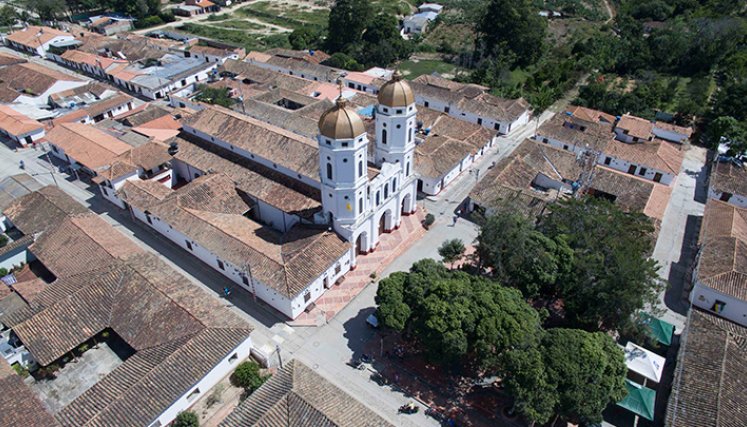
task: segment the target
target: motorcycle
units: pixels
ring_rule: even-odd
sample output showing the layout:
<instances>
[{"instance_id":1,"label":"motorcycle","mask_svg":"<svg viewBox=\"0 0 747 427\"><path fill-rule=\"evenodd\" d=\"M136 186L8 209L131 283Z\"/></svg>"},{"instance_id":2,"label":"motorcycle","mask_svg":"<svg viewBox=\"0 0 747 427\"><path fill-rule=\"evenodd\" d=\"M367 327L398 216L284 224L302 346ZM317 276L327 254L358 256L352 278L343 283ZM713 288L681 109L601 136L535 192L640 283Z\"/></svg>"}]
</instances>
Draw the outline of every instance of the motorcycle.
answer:
<instances>
[{"instance_id":1,"label":"motorcycle","mask_svg":"<svg viewBox=\"0 0 747 427\"><path fill-rule=\"evenodd\" d=\"M409 403L404 405L399 408L398 413L410 414L414 414L418 412L419 411L419 407L417 406L412 402Z\"/></svg>"},{"instance_id":2,"label":"motorcycle","mask_svg":"<svg viewBox=\"0 0 747 427\"><path fill-rule=\"evenodd\" d=\"M443 423L446 421L446 417L440 410L433 408L429 407L425 409L425 414L435 419L441 423Z\"/></svg>"},{"instance_id":3,"label":"motorcycle","mask_svg":"<svg viewBox=\"0 0 747 427\"><path fill-rule=\"evenodd\" d=\"M383 386L389 385L389 381L381 374L377 372L374 372L370 377L371 380L375 381L378 385Z\"/></svg>"}]
</instances>

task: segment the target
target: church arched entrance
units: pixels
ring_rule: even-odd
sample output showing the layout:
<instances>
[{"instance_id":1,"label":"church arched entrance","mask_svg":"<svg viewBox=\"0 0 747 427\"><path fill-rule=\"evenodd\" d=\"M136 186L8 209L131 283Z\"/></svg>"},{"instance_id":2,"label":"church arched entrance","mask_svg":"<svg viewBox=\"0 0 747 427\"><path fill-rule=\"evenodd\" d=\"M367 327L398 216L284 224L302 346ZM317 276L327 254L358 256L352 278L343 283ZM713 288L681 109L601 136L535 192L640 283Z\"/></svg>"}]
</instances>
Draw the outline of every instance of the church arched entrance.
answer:
<instances>
[{"instance_id":1,"label":"church arched entrance","mask_svg":"<svg viewBox=\"0 0 747 427\"><path fill-rule=\"evenodd\" d=\"M359 254L366 254L368 250L367 234L366 232L362 232L358 237L356 240L355 249L356 247L356 253Z\"/></svg>"},{"instance_id":2,"label":"church arched entrance","mask_svg":"<svg viewBox=\"0 0 747 427\"><path fill-rule=\"evenodd\" d=\"M401 212L403 214L408 215L413 211L412 200L412 195L410 194L406 194L402 201Z\"/></svg>"},{"instance_id":3,"label":"church arched entrance","mask_svg":"<svg viewBox=\"0 0 747 427\"><path fill-rule=\"evenodd\" d=\"M391 210L386 210L381 216L378 223L378 231L379 235L385 232L391 231L393 227L393 221L392 214Z\"/></svg>"}]
</instances>

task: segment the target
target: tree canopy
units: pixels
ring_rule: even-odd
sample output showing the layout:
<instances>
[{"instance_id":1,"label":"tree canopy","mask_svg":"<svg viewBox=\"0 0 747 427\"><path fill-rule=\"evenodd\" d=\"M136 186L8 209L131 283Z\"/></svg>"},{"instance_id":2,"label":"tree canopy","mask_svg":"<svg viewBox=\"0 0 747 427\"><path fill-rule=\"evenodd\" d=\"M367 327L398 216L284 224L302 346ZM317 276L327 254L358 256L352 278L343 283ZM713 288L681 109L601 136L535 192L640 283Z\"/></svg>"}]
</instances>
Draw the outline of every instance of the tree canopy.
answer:
<instances>
[{"instance_id":1,"label":"tree canopy","mask_svg":"<svg viewBox=\"0 0 747 427\"><path fill-rule=\"evenodd\" d=\"M544 40L547 27L547 20L538 14L539 10L531 0L490 0L480 22L477 27L477 52L480 58L494 57L511 55L510 63L524 66L535 63L541 57L545 44Z\"/></svg>"},{"instance_id":2,"label":"tree canopy","mask_svg":"<svg viewBox=\"0 0 747 427\"><path fill-rule=\"evenodd\" d=\"M601 413L608 404L620 401L626 394L624 383L627 370L624 360L624 355L610 337L600 332L591 333L582 330L555 328L547 331L542 342L542 354L548 382L555 385L558 399L555 409L555 413L568 420L585 424L602 422Z\"/></svg>"},{"instance_id":3,"label":"tree canopy","mask_svg":"<svg viewBox=\"0 0 747 427\"><path fill-rule=\"evenodd\" d=\"M466 249L463 242L459 239L449 239L451 240L444 241L438 250L439 255L442 257L444 262L452 264L461 258L464 254Z\"/></svg>"},{"instance_id":4,"label":"tree canopy","mask_svg":"<svg viewBox=\"0 0 747 427\"><path fill-rule=\"evenodd\" d=\"M336 52L343 51L350 45L355 45L361 42L364 31L370 22L373 12L372 8L367 0L337 0L330 10L328 25L328 32L325 48L330 52Z\"/></svg>"},{"instance_id":5,"label":"tree canopy","mask_svg":"<svg viewBox=\"0 0 747 427\"><path fill-rule=\"evenodd\" d=\"M547 238L564 240L573 251L571 268L562 281L557 282L558 291L563 300L567 318L574 324L585 329L596 330L600 328L604 330L625 329L633 326L637 318L633 314L648 304L655 305L662 286L656 273L658 269L656 262L649 257L653 250L653 227L649 219L641 213L626 213L607 200L591 197L580 199L566 199L550 206L551 213L542 219L539 229Z\"/></svg>"},{"instance_id":6,"label":"tree canopy","mask_svg":"<svg viewBox=\"0 0 747 427\"><path fill-rule=\"evenodd\" d=\"M490 280L463 272L450 270L434 260L427 259L414 263L409 273L395 273L380 282L376 297L380 319L385 326L399 331L406 330L419 340L433 360L446 364L453 364L465 357L472 357L483 367L497 366L501 355L510 349L531 347L539 342L541 329L538 313L523 300L520 293Z\"/></svg>"}]
</instances>

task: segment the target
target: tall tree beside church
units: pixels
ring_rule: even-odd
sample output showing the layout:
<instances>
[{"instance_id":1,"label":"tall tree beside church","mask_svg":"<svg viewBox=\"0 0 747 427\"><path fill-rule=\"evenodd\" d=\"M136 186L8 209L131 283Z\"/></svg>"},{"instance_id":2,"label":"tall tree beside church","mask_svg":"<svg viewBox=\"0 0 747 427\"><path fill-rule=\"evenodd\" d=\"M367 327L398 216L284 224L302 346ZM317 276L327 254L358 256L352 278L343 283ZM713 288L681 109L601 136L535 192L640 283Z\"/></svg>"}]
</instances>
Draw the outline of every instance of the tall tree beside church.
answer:
<instances>
[{"instance_id":1,"label":"tall tree beside church","mask_svg":"<svg viewBox=\"0 0 747 427\"><path fill-rule=\"evenodd\" d=\"M326 42L326 49L331 53L342 51L350 45L357 45L361 42L364 31L369 24L372 16L372 8L367 0L337 0L335 4L330 11L328 23L328 36Z\"/></svg>"},{"instance_id":2,"label":"tall tree beside church","mask_svg":"<svg viewBox=\"0 0 747 427\"><path fill-rule=\"evenodd\" d=\"M588 330L625 330L632 331L637 324L635 313L648 305L655 306L662 287L657 275L658 265L649 257L653 250L653 227L649 219L641 213L626 213L609 201L592 197L587 197L581 200L573 199L563 200L551 205L551 213L543 218L539 228L544 235L552 239L562 239L573 250L572 267L563 279L556 284L566 312L566 319L576 326Z\"/></svg>"},{"instance_id":3,"label":"tall tree beside church","mask_svg":"<svg viewBox=\"0 0 747 427\"><path fill-rule=\"evenodd\" d=\"M542 56L547 26L547 20L538 14L539 10L531 0L490 0L482 19L477 26L477 53L481 59L499 57L503 57L508 54L514 57L515 65L524 66L535 63Z\"/></svg>"}]
</instances>

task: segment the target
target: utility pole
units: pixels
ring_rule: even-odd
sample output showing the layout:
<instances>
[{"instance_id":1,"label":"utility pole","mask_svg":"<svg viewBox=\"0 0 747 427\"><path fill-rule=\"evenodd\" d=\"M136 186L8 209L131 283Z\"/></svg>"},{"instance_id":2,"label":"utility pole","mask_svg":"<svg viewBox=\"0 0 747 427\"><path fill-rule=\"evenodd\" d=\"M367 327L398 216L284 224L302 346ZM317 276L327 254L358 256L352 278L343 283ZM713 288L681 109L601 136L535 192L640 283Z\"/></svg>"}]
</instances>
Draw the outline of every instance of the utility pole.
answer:
<instances>
[{"instance_id":1,"label":"utility pole","mask_svg":"<svg viewBox=\"0 0 747 427\"><path fill-rule=\"evenodd\" d=\"M54 173L54 166L51 160L49 154L49 152L44 146L42 142L42 148L45 152L45 155L50 167L50 174L52 177L55 186L59 187L59 186Z\"/></svg>"},{"instance_id":2,"label":"utility pole","mask_svg":"<svg viewBox=\"0 0 747 427\"><path fill-rule=\"evenodd\" d=\"M276 351L278 359L280 369L284 368L283 367L283 365L281 355L281 350L278 343L277 345L276 343Z\"/></svg>"}]
</instances>

